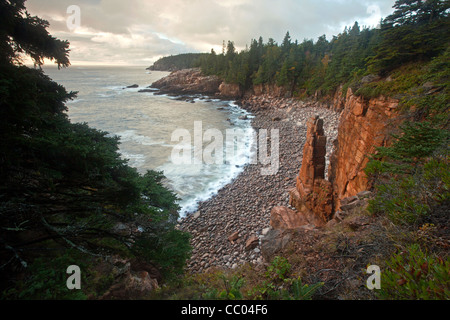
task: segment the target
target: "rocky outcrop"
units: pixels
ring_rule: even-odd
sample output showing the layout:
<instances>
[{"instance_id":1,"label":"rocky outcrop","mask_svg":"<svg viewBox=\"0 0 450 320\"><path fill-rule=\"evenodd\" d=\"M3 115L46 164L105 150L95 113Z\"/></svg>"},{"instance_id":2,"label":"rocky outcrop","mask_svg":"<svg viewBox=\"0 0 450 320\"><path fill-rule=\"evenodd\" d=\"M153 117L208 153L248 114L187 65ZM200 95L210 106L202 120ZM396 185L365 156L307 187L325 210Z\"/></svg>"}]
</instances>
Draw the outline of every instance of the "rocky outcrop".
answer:
<instances>
[{"instance_id":1,"label":"rocky outcrop","mask_svg":"<svg viewBox=\"0 0 450 320\"><path fill-rule=\"evenodd\" d=\"M323 125L323 120L315 117L308 120L308 126L306 142L303 151L303 156L301 168L296 180L296 187L290 191L290 205L294 207L305 216L307 220L317 226L321 226L327 223L332 216L333 212L332 184L325 179L325 170L326 162L325 162L327 138L324 134Z\"/></svg>"},{"instance_id":2,"label":"rocky outcrop","mask_svg":"<svg viewBox=\"0 0 450 320\"><path fill-rule=\"evenodd\" d=\"M100 300L118 300L141 299L155 290L159 288L158 282L162 279L160 272L153 266L147 263L136 260L124 260L114 257L109 261L105 261L96 266L100 274L110 275L114 278L113 283L100 298Z\"/></svg>"},{"instance_id":3,"label":"rocky outcrop","mask_svg":"<svg viewBox=\"0 0 450 320\"><path fill-rule=\"evenodd\" d=\"M271 215L270 224L273 229L295 229L301 226L305 225L309 223L308 221L302 213L293 210L282 206L272 208Z\"/></svg>"},{"instance_id":4,"label":"rocky outcrop","mask_svg":"<svg viewBox=\"0 0 450 320\"><path fill-rule=\"evenodd\" d=\"M398 125L399 119L397 115L398 100L382 97L367 99L354 95L350 87L347 92L345 103L339 122L338 137L335 143L335 150L331 158L330 173L330 181L332 181L336 208L340 206L340 200L348 197L353 196L362 191L370 189L369 182L364 170L369 160L368 155L375 153L377 147L386 145L390 138L390 130Z\"/></svg>"},{"instance_id":5,"label":"rocky outcrop","mask_svg":"<svg viewBox=\"0 0 450 320\"><path fill-rule=\"evenodd\" d=\"M221 98L230 99L236 99L240 98L243 94L238 84L230 84L223 82L222 82L219 87L219 94Z\"/></svg>"},{"instance_id":6,"label":"rocky outcrop","mask_svg":"<svg viewBox=\"0 0 450 320\"><path fill-rule=\"evenodd\" d=\"M387 144L390 139L390 128L395 128L400 121L397 111L398 101L394 99L382 97L371 99L367 99L354 95L350 87L345 98L342 94L342 90L338 90L334 98L334 105L333 110L342 110L339 121L338 137L334 142L335 150L330 158L329 175L328 180L325 179L325 152L326 138L323 134L322 126L323 122L317 118L311 119L308 125L307 140L304 147L302 164L295 188L290 191L290 205L306 215L307 219L317 226L321 226L327 223L333 217L335 208L340 208L342 199L347 199L371 188L370 183L364 171L369 160L369 155L376 153L376 148Z\"/></svg>"},{"instance_id":7,"label":"rocky outcrop","mask_svg":"<svg viewBox=\"0 0 450 320\"><path fill-rule=\"evenodd\" d=\"M287 90L286 89L286 88L271 84L261 84L257 85L254 85L252 94L257 95L255 96L265 95L265 94L275 98L281 98L279 97L285 98L289 95Z\"/></svg>"},{"instance_id":8,"label":"rocky outcrop","mask_svg":"<svg viewBox=\"0 0 450 320\"><path fill-rule=\"evenodd\" d=\"M173 72L168 76L161 79L153 83L150 87L159 89L160 93L183 94L197 94L214 95L219 92L219 87L222 82L217 76L204 76L199 68L194 69L186 69Z\"/></svg>"}]
</instances>

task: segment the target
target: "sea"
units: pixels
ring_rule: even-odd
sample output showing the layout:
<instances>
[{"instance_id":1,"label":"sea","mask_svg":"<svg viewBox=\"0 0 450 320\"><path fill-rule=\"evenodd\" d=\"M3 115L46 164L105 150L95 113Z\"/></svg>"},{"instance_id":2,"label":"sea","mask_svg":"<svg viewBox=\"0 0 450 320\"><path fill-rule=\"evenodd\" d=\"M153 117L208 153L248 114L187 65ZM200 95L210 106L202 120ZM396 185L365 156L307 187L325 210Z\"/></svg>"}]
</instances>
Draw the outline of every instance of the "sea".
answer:
<instances>
[{"instance_id":1,"label":"sea","mask_svg":"<svg viewBox=\"0 0 450 320\"><path fill-rule=\"evenodd\" d=\"M179 214L181 218L197 211L199 202L209 200L224 186L233 181L244 169L253 157L255 137L251 124L252 115L238 106L235 102L197 95L189 97L181 97L159 94L148 87L169 72L149 71L145 67L129 66L72 66L61 69L49 66L43 68L44 72L56 82L63 85L67 91L78 91L77 97L67 103L69 119L74 123L85 123L94 128L108 132L110 136L118 136L120 140L120 154L123 159L127 159L130 166L134 167L143 175L148 169L163 172L166 178L163 183L178 196L180 208ZM233 152L227 152L227 145L224 141L235 141ZM240 133L233 138L229 138L230 133ZM210 157L198 157L199 153ZM196 144L199 136L201 143Z\"/></svg>"}]
</instances>

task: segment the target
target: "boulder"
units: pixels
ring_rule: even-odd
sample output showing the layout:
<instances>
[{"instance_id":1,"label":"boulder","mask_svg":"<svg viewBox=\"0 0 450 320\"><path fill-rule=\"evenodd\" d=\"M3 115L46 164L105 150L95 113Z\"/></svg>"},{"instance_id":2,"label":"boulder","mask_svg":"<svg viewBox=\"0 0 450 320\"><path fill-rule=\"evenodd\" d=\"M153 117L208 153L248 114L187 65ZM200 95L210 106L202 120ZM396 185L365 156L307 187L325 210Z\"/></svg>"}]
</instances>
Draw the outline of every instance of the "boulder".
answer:
<instances>
[{"instance_id":1,"label":"boulder","mask_svg":"<svg viewBox=\"0 0 450 320\"><path fill-rule=\"evenodd\" d=\"M292 238L292 234L283 230L271 229L261 240L261 253L264 259L268 262L272 260L275 255L285 248Z\"/></svg>"},{"instance_id":2,"label":"boulder","mask_svg":"<svg viewBox=\"0 0 450 320\"><path fill-rule=\"evenodd\" d=\"M278 229L283 230L290 229L294 229L309 223L303 214L297 211L285 207L279 206L281 207L274 207L271 211L270 225L271 225L273 229Z\"/></svg>"},{"instance_id":3,"label":"boulder","mask_svg":"<svg viewBox=\"0 0 450 320\"><path fill-rule=\"evenodd\" d=\"M259 244L259 239L258 237L253 235L254 236L250 236L248 240L246 241L245 246L245 250L248 251L255 249Z\"/></svg>"}]
</instances>

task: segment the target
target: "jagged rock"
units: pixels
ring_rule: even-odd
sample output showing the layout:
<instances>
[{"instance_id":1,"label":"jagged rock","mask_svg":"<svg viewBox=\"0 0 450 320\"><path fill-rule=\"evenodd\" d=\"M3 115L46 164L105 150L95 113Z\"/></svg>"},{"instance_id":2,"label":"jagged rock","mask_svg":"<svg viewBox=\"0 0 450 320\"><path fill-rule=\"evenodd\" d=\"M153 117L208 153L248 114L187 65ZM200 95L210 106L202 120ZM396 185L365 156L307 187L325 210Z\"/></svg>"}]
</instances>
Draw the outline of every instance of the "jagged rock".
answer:
<instances>
[{"instance_id":1,"label":"jagged rock","mask_svg":"<svg viewBox=\"0 0 450 320\"><path fill-rule=\"evenodd\" d=\"M398 100L381 96L376 98L368 99L361 96L354 95L353 90L349 87L346 96L341 101L343 110L340 117L339 131L335 149L331 157L330 164L330 179L333 183L335 208L340 208L340 200L357 194L362 191L370 189L370 184L364 170L369 160L367 155L375 153L377 147L385 146L390 138L389 129L397 127L401 121L398 115Z\"/></svg>"},{"instance_id":2,"label":"jagged rock","mask_svg":"<svg viewBox=\"0 0 450 320\"><path fill-rule=\"evenodd\" d=\"M310 119L308 122L307 136L303 151L303 158L299 174L297 177L296 188L290 191L290 205L294 207L300 212L312 223L320 227L325 224L332 218L333 210L333 194L332 185L329 181L325 180L325 174L326 160L325 162L327 138L324 133L323 124L323 120L317 116Z\"/></svg>"}]
</instances>

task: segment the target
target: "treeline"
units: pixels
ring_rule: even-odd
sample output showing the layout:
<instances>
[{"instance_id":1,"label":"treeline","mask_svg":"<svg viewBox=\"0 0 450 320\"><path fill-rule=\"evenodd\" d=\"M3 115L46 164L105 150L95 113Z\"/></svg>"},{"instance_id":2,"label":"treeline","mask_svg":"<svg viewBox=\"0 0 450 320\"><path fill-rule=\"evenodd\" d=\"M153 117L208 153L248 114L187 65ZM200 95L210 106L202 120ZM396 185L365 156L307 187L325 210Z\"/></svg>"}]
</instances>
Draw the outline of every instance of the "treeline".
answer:
<instances>
[{"instance_id":1,"label":"treeline","mask_svg":"<svg viewBox=\"0 0 450 320\"><path fill-rule=\"evenodd\" d=\"M262 38L251 40L250 46L238 53L233 42L229 40L223 54L218 54L213 50L201 59L201 70L208 75L218 75L229 83L239 84L243 91L257 84L274 84L287 88L291 95L312 94L318 90L324 94L333 93L339 85L351 82L354 78L369 74L385 75L396 68L407 63L420 60L427 61L442 52L449 45L449 2L442 0L414 1L405 0L397 0L394 6L394 13L381 21L380 28L372 29L360 26L357 22L329 41L324 34L316 42L306 39L301 43L292 40L288 31L281 44L276 43L274 39L269 39L265 44Z\"/></svg>"},{"instance_id":2,"label":"treeline","mask_svg":"<svg viewBox=\"0 0 450 320\"><path fill-rule=\"evenodd\" d=\"M108 137L108 133L91 128L86 124L73 124L68 120L66 102L77 95L53 81L39 68L28 68L20 63L21 55L32 57L36 66L42 65L44 58L52 59L60 68L69 66L69 43L52 37L47 31L48 22L27 13L23 0L8 1L0 0L0 218L0 298L5 299L75 299L98 298L117 281L110 272L103 272L98 268L114 260L136 261L156 271L161 280L165 280L182 272L190 250L188 234L175 229L179 210L176 195L162 185L162 173L151 171L142 176L119 156L119 137ZM75 264L81 268L82 290L68 290L66 268Z\"/></svg>"},{"instance_id":3,"label":"treeline","mask_svg":"<svg viewBox=\"0 0 450 320\"><path fill-rule=\"evenodd\" d=\"M153 65L148 68L148 70L161 71L174 71L191 68L198 67L200 66L200 62L202 57L206 55L205 53L185 53L187 54L182 54L169 56L158 59Z\"/></svg>"}]
</instances>

